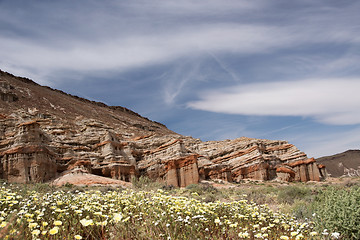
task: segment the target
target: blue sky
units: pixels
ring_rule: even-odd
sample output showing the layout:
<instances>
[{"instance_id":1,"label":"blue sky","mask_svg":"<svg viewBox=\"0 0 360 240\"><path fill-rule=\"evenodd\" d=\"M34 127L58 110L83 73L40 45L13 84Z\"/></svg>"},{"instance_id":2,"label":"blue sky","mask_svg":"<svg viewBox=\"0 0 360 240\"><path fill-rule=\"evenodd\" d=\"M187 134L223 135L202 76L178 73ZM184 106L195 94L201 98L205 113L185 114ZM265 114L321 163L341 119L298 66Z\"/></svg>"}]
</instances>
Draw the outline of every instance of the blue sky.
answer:
<instances>
[{"instance_id":1,"label":"blue sky","mask_svg":"<svg viewBox=\"0 0 360 240\"><path fill-rule=\"evenodd\" d=\"M0 68L13 74L28 77L43 85L47 85L89 99L129 108L153 120L161 122L176 132L204 140L222 140L244 136L258 138L287 140L312 157L328 155L360 147L360 1L352 0L337 1L333 0L209 0L205 1L195 0L126 0L122 1L108 0L47 1L43 0L0 0Z\"/></svg>"}]
</instances>

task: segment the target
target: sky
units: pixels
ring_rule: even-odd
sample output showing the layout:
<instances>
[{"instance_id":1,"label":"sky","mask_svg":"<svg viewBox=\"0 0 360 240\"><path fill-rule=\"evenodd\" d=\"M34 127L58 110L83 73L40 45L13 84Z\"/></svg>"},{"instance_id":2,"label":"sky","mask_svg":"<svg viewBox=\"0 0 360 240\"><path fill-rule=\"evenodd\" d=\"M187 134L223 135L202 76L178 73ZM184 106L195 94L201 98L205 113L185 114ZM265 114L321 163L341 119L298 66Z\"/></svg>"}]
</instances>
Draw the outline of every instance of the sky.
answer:
<instances>
[{"instance_id":1,"label":"sky","mask_svg":"<svg viewBox=\"0 0 360 240\"><path fill-rule=\"evenodd\" d=\"M360 147L360 0L209 0L205 1L197 0L76 0L49 1L45 0L0 0L0 68L15 75L29 78L42 85L46 85L78 96L112 105L124 106L150 119L164 124L173 131L205 141L231 139L244 136L254 138L289 141L310 157L317 157L329 155Z\"/></svg>"}]
</instances>

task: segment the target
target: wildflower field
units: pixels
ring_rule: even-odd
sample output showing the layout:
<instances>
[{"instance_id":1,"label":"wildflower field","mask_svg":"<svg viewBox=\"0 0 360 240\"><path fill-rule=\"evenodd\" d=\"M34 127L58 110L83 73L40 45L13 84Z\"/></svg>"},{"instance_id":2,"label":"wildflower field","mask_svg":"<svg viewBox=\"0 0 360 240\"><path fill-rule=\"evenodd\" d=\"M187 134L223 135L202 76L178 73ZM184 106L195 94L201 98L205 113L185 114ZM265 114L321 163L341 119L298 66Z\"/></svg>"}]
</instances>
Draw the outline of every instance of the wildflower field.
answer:
<instances>
[{"instance_id":1,"label":"wildflower field","mask_svg":"<svg viewBox=\"0 0 360 240\"><path fill-rule=\"evenodd\" d=\"M341 238L338 233L324 232L318 233L313 222L295 219L289 215L271 210L267 205L260 205L246 199L233 201L213 201L207 202L199 200L198 194L194 192L187 196L183 196L162 190L162 189L147 191L129 189L125 190L119 189L103 191L95 190L82 191L71 189L67 191L59 189L43 192L4 184L0 189L0 239L294 239L332 239Z\"/></svg>"}]
</instances>

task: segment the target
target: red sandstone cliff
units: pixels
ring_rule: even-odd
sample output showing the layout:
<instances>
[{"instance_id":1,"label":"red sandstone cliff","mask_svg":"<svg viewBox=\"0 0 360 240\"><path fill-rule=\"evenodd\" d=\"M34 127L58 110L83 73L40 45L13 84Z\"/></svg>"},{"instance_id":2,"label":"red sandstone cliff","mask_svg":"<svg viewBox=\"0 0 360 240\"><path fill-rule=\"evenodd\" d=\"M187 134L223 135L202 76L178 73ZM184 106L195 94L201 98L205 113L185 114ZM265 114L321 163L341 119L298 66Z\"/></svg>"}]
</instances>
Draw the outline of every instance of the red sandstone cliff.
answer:
<instances>
[{"instance_id":1,"label":"red sandstone cliff","mask_svg":"<svg viewBox=\"0 0 360 240\"><path fill-rule=\"evenodd\" d=\"M74 173L92 174L129 182L134 177L144 175L171 185L182 187L208 179L219 179L238 182L246 178L262 180L301 181L319 181L324 175L314 159L308 159L305 153L301 152L294 146L285 141L277 141L243 138L233 140L205 142L189 137L185 137L168 130L164 125L149 120L127 109L120 107L109 107L104 104L90 101L66 94L60 91L41 86L28 79L19 78L0 71L0 177L13 182L40 182L49 181L57 177Z\"/></svg>"}]
</instances>

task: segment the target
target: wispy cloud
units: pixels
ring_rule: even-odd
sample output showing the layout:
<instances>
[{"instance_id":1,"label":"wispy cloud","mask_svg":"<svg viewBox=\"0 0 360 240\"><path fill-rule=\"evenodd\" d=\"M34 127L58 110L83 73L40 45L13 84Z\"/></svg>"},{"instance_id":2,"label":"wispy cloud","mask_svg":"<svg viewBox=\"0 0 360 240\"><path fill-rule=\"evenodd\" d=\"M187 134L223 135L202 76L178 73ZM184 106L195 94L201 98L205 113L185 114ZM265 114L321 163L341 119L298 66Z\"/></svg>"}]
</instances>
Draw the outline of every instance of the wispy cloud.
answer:
<instances>
[{"instance_id":1,"label":"wispy cloud","mask_svg":"<svg viewBox=\"0 0 360 240\"><path fill-rule=\"evenodd\" d=\"M200 90L216 88L217 86L221 86L221 87L239 82L240 78L236 74L231 67L228 67L226 61L221 60L214 53L209 53L204 56L200 54L196 56L185 57L179 60L174 62L167 67L165 72L158 78L161 82L163 94L163 99L168 106L176 104L184 107L187 100L196 97Z\"/></svg>"},{"instance_id":2,"label":"wispy cloud","mask_svg":"<svg viewBox=\"0 0 360 240\"><path fill-rule=\"evenodd\" d=\"M45 46L41 43L32 43L20 38L16 39L5 37L0 37L0 45L6 46L5 50L2 52L3 58L22 66L57 70L61 69L66 70L99 70L119 68L120 69L125 69L149 65L174 60L184 56L208 52L229 51L236 51L242 53L253 53L267 51L271 49L282 47L289 44L292 39L288 37L282 40L275 39L275 35L286 35L281 29L265 26L254 26L238 24L212 24L210 25L198 25L196 29L192 27L173 31L169 30L164 33L149 34L145 35L141 34L138 35L134 34L128 36L120 35L114 38L107 38L95 41L90 40L82 43L69 39L66 47L62 48L55 46Z\"/></svg>"},{"instance_id":3,"label":"wispy cloud","mask_svg":"<svg viewBox=\"0 0 360 240\"><path fill-rule=\"evenodd\" d=\"M188 0L178 1L171 0L167 1L155 0L150 2L145 0L140 1L133 1L129 4L134 10L142 9L146 11L150 11L155 14L163 13L161 14L182 15L180 16L187 15L200 14L204 15L209 14L212 16L215 14L222 14L237 13L251 10L255 10L261 8L265 5L266 1L262 0L251 0L253 1L246 0L241 2L234 0L225 0L221 1L213 0L208 0L205 5L203 2L199 1Z\"/></svg>"},{"instance_id":4,"label":"wispy cloud","mask_svg":"<svg viewBox=\"0 0 360 240\"><path fill-rule=\"evenodd\" d=\"M253 12L264 12L270 6L264 1L210 1L205 4L188 0L186 1L154 1L150 3L146 1L136 1L116 3L108 2L99 4L92 0L89 4L80 3L74 4L72 11L69 2L65 1L63 5L59 4L44 4L40 7L28 5L29 11L17 9L20 13L19 18L14 18L3 6L0 19L5 34L0 34L0 45L2 49L1 64L7 66L15 66L20 69L24 69L45 73L53 71L85 71L112 70L125 71L150 65L167 63L190 55L213 53L234 53L242 55L272 53L277 51L314 43L360 43L360 29L336 24L336 16L342 13L334 8L326 11L319 11L319 16L315 18L313 13L307 20L308 13L301 19L294 20L287 17L287 24L279 24L279 18L276 22L266 13L264 19L253 20ZM319 21L317 25L309 24L311 20ZM52 13L55 7L59 8L59 13Z\"/></svg>"},{"instance_id":5,"label":"wispy cloud","mask_svg":"<svg viewBox=\"0 0 360 240\"><path fill-rule=\"evenodd\" d=\"M160 78L163 83L163 88L164 100L167 105L171 105L175 103L176 98L180 95L183 90L190 81L197 81L201 77L201 73L197 72L199 71L200 64L197 62L192 62L186 62L188 63L183 62L177 65L172 69L163 74Z\"/></svg>"},{"instance_id":6,"label":"wispy cloud","mask_svg":"<svg viewBox=\"0 0 360 240\"><path fill-rule=\"evenodd\" d=\"M209 54L223 70L230 76L231 76L232 80L236 81L234 82L239 82L240 80L238 76L222 61L214 54L213 53L209 53Z\"/></svg>"},{"instance_id":7,"label":"wispy cloud","mask_svg":"<svg viewBox=\"0 0 360 240\"><path fill-rule=\"evenodd\" d=\"M250 115L271 116L295 116L310 117L322 123L339 125L348 124L360 124L360 95L357 93L360 88L360 79L309 79L307 80L280 82L254 83L240 85L235 87L204 92L200 96L200 100L187 103L190 108L221 113Z\"/></svg>"}]
</instances>

